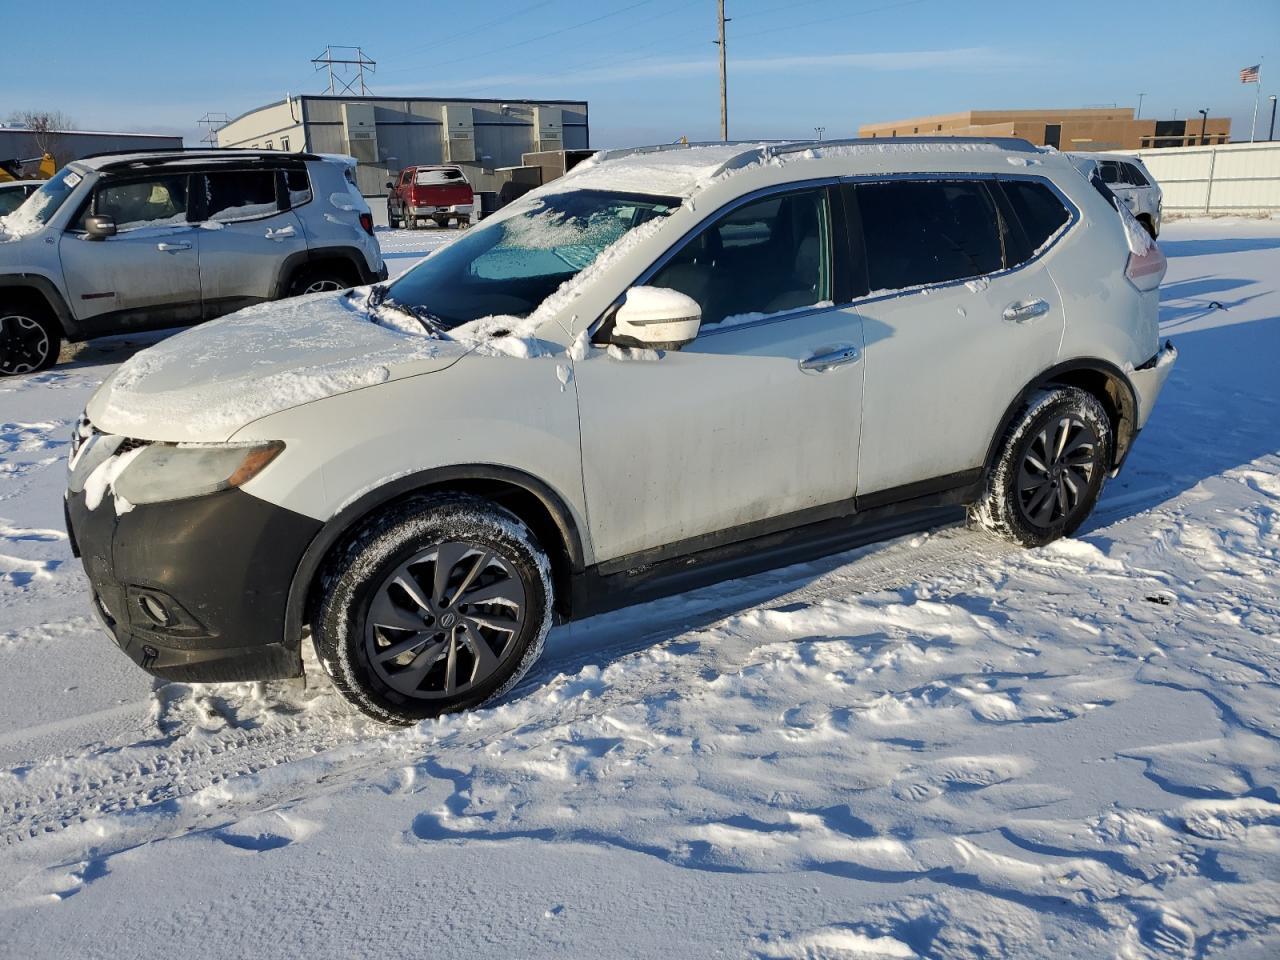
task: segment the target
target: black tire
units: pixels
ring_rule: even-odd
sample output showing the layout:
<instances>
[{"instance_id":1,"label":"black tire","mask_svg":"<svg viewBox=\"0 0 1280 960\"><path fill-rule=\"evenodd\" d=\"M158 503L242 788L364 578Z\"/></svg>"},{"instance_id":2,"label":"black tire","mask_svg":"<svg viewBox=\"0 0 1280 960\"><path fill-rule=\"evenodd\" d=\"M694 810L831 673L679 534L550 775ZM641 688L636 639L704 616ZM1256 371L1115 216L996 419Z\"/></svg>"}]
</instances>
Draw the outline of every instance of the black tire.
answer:
<instances>
[{"instance_id":1,"label":"black tire","mask_svg":"<svg viewBox=\"0 0 1280 960\"><path fill-rule=\"evenodd\" d=\"M286 292L286 298L312 293L335 292L348 289L355 285L350 270L336 265L319 265L298 270L291 279Z\"/></svg>"},{"instance_id":2,"label":"black tire","mask_svg":"<svg viewBox=\"0 0 1280 960\"><path fill-rule=\"evenodd\" d=\"M365 525L329 563L323 576L323 594L313 632L317 655L340 692L365 714L387 724L409 724L437 715L474 708L502 696L518 682L539 656L552 622L553 592L549 559L531 531L513 513L483 499L462 494L417 498L393 506Z\"/></svg>"},{"instance_id":3,"label":"black tire","mask_svg":"<svg viewBox=\"0 0 1280 960\"><path fill-rule=\"evenodd\" d=\"M433 219L438 229L447 229L449 222L449 218L436 216Z\"/></svg>"},{"instance_id":4,"label":"black tire","mask_svg":"<svg viewBox=\"0 0 1280 960\"><path fill-rule=\"evenodd\" d=\"M393 213L393 209L389 200L388 203L388 226L393 229L399 228L402 224L402 220Z\"/></svg>"},{"instance_id":5,"label":"black tire","mask_svg":"<svg viewBox=\"0 0 1280 960\"><path fill-rule=\"evenodd\" d=\"M0 377L39 372L50 368L57 362L62 342L62 332L57 320L45 306L28 300L13 302L0 302Z\"/></svg>"},{"instance_id":6,"label":"black tire","mask_svg":"<svg viewBox=\"0 0 1280 960\"><path fill-rule=\"evenodd\" d=\"M1007 430L981 499L970 508L971 519L1013 542L1034 548L1072 534L1090 514L1100 494L1112 461L1113 435L1106 409L1095 396L1077 387L1057 387L1044 390L1032 397Z\"/></svg>"}]
</instances>

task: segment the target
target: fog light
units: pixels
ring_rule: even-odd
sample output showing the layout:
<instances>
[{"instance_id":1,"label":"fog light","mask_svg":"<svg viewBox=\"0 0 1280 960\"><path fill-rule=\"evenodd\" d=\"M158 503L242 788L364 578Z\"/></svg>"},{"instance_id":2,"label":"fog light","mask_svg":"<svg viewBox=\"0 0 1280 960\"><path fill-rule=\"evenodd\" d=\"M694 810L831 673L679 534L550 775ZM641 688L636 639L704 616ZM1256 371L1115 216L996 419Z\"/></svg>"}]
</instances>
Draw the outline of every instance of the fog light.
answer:
<instances>
[{"instance_id":1,"label":"fog light","mask_svg":"<svg viewBox=\"0 0 1280 960\"><path fill-rule=\"evenodd\" d=\"M142 594L139 600L139 605L145 615L158 625L167 627L172 621L172 617L167 609L160 600L149 594Z\"/></svg>"}]
</instances>

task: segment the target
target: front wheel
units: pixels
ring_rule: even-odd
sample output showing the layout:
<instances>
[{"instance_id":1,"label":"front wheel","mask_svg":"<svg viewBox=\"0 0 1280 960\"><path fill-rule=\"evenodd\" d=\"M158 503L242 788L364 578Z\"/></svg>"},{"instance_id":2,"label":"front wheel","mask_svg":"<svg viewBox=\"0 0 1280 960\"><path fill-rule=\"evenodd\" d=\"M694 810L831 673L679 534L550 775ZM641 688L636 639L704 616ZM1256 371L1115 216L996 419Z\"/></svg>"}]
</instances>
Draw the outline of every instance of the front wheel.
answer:
<instances>
[{"instance_id":1,"label":"front wheel","mask_svg":"<svg viewBox=\"0 0 1280 960\"><path fill-rule=\"evenodd\" d=\"M1090 514L1099 496L1111 461L1112 431L1107 412L1095 396L1077 387L1059 387L1042 391L1032 397L1006 433L982 498L970 511L972 519L1010 540L1026 546L1039 546L1073 533Z\"/></svg>"},{"instance_id":2,"label":"front wheel","mask_svg":"<svg viewBox=\"0 0 1280 960\"><path fill-rule=\"evenodd\" d=\"M366 526L330 564L324 579L327 586L313 634L317 653L340 692L364 713L382 722L402 724L478 706L505 694L538 658L551 625L553 598L549 559L530 530L512 513L488 501L458 494L410 500L390 509Z\"/></svg>"},{"instance_id":3,"label":"front wheel","mask_svg":"<svg viewBox=\"0 0 1280 960\"><path fill-rule=\"evenodd\" d=\"M32 309L25 306L10 307L0 304L0 376L39 372L52 366L57 360L61 345L61 332L56 321L44 311Z\"/></svg>"}]
</instances>

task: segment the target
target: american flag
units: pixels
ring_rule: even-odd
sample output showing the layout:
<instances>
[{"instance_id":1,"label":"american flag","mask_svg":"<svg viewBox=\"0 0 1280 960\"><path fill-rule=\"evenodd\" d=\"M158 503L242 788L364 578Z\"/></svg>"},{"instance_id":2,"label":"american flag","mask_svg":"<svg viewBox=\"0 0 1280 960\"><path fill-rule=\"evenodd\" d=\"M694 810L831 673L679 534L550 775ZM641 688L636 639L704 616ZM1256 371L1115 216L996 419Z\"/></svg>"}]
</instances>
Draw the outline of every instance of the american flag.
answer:
<instances>
[{"instance_id":1,"label":"american flag","mask_svg":"<svg viewBox=\"0 0 1280 960\"><path fill-rule=\"evenodd\" d=\"M1240 71L1240 82L1244 84L1260 82L1260 64L1256 64L1245 68Z\"/></svg>"}]
</instances>

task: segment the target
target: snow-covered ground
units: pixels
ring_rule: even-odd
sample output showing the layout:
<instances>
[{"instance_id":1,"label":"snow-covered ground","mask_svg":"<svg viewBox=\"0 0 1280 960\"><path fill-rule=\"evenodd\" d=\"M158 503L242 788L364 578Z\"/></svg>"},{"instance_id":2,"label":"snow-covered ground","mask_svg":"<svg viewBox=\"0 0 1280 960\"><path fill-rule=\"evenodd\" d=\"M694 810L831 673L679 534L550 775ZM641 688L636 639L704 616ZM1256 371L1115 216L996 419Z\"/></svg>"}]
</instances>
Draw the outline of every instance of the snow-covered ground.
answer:
<instances>
[{"instance_id":1,"label":"snow-covered ground","mask_svg":"<svg viewBox=\"0 0 1280 960\"><path fill-rule=\"evenodd\" d=\"M392 732L359 720L313 671L310 685L156 686L101 637L89 618L84 580L62 534L59 500L69 427L97 383L147 337L90 343L52 372L0 382L0 955L18 957L230 956L527 957L1277 957L1280 940L1280 222L1171 222L1161 242L1172 264L1163 295L1163 327L1183 352L1151 424L1079 537L1039 551L1018 551L978 533L953 528L704 590L553 631L543 663L497 708ZM450 233L383 233L393 273Z\"/></svg>"}]
</instances>

